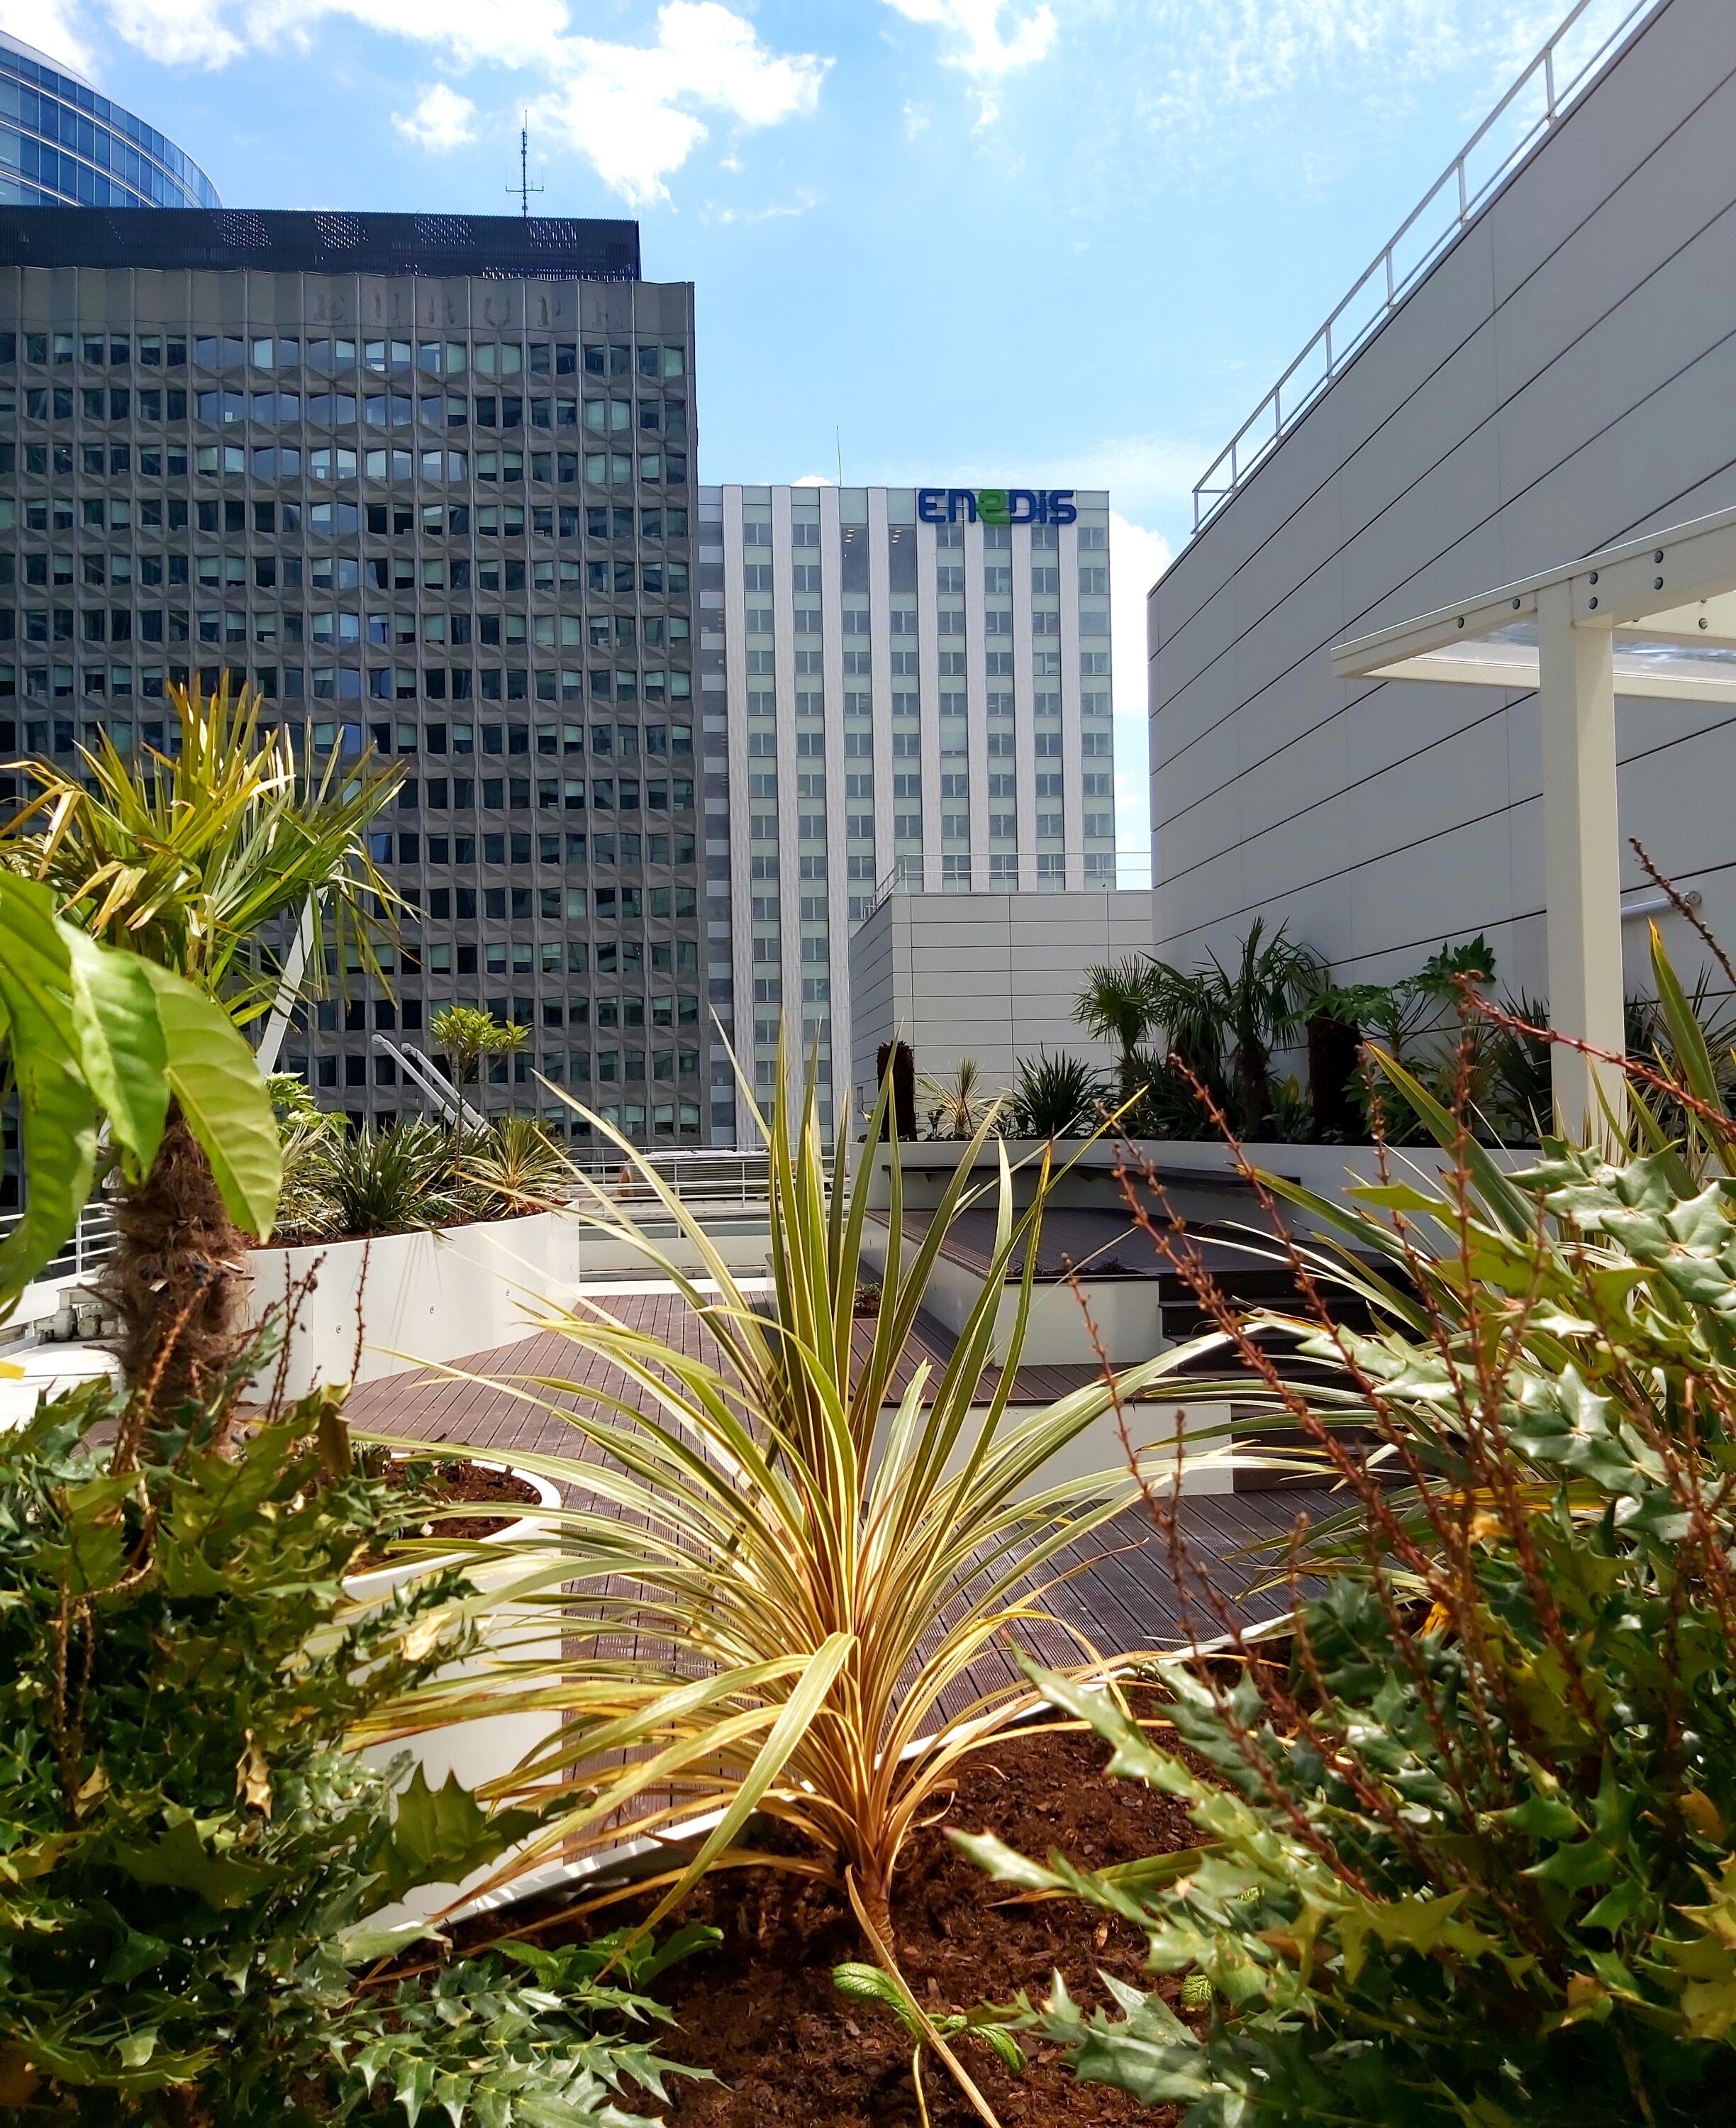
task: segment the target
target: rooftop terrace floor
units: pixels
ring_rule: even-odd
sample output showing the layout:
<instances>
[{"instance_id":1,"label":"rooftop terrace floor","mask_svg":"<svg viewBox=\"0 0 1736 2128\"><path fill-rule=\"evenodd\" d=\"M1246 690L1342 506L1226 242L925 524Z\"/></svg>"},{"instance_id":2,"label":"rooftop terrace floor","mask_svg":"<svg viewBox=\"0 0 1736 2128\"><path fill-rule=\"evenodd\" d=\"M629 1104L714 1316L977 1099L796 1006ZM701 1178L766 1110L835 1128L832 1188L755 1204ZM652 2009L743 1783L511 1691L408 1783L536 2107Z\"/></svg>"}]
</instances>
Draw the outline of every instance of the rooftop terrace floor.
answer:
<instances>
[{"instance_id":1,"label":"rooftop terrace floor","mask_svg":"<svg viewBox=\"0 0 1736 2128\"><path fill-rule=\"evenodd\" d=\"M408 1373L360 1385L351 1394L346 1413L354 1427L417 1442L461 1443L477 1453L509 1461L515 1451L586 1459L595 1454L561 1418L606 1380L607 1364L550 1332L453 1363L453 1370ZM1079 1638L1102 1654L1178 1649L1217 1634L1217 1624L1194 1598L1192 1617L1172 1573L1166 1546L1145 1509L1138 1507L1072 1546L1046 1571L1047 1620L1032 1620L1019 1636L1032 1655L1055 1665L1083 1660ZM1250 1625L1286 1608L1283 1592L1250 1593L1259 1563L1238 1556L1251 1545L1289 1532L1300 1513L1318 1518L1341 1504L1326 1489L1295 1489L1183 1498L1180 1523L1193 1561ZM693 1354L715 1356L704 1325L676 1292L624 1294L607 1304L622 1323L655 1333ZM1088 1368L1022 1369L1013 1392L1017 1402L1050 1401L1089 1373ZM924 1325L914 1343L922 1353L943 1366L951 1340L939 1325ZM977 1674L978 1689L992 1682L994 1665L1011 1674L1009 1655L996 1649ZM871 1320L857 1323L859 1344L872 1336Z\"/></svg>"}]
</instances>

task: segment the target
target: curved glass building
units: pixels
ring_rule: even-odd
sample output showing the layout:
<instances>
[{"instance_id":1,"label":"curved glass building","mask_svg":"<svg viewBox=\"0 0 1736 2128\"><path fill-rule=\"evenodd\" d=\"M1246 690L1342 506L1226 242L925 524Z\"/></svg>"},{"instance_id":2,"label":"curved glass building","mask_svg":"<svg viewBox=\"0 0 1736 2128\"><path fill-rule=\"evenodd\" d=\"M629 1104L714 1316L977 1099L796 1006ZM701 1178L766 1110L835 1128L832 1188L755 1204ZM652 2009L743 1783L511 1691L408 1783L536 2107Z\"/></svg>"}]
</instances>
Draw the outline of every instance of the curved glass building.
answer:
<instances>
[{"instance_id":1,"label":"curved glass building","mask_svg":"<svg viewBox=\"0 0 1736 2128\"><path fill-rule=\"evenodd\" d=\"M221 205L216 191L198 166L162 134L30 46L0 31L0 204L36 206L216 207Z\"/></svg>"}]
</instances>

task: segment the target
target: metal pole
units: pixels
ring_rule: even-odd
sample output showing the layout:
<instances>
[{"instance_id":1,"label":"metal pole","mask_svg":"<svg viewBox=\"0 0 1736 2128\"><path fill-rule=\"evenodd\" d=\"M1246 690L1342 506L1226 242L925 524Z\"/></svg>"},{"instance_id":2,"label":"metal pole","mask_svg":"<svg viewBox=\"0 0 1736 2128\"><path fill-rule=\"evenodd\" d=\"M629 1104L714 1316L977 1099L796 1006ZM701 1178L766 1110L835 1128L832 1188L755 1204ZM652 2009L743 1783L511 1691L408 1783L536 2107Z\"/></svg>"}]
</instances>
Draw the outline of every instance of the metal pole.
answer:
<instances>
[{"instance_id":1,"label":"metal pole","mask_svg":"<svg viewBox=\"0 0 1736 2128\"><path fill-rule=\"evenodd\" d=\"M1612 629L1574 622L1571 583L1546 585L1538 596L1548 965L1551 1024L1619 1057L1625 1047ZM1569 1136L1601 1140L1606 1134L1605 1107L1618 1126L1625 1117L1625 1084L1619 1070L1558 1043L1552 1048L1552 1079L1557 1127Z\"/></svg>"},{"instance_id":2,"label":"metal pole","mask_svg":"<svg viewBox=\"0 0 1736 2128\"><path fill-rule=\"evenodd\" d=\"M311 948L315 910L311 900L303 908L291 950L282 971L273 1007L255 1055L262 1077L275 1071L283 1039L292 1017Z\"/></svg>"}]
</instances>

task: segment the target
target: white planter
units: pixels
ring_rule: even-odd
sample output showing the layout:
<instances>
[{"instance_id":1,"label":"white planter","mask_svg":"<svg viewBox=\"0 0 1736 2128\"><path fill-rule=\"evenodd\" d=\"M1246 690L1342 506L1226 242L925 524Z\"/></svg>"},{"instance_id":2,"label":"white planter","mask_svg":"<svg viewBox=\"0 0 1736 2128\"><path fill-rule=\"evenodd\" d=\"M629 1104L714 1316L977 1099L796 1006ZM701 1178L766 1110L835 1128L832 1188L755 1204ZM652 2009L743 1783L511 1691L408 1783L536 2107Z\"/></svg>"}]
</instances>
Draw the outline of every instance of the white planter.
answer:
<instances>
[{"instance_id":1,"label":"white planter","mask_svg":"<svg viewBox=\"0 0 1736 2128\"><path fill-rule=\"evenodd\" d=\"M581 1229L563 1213L548 1213L429 1231L253 1252L252 1315L256 1322L311 1275L315 1287L301 1299L289 1347L286 1393L299 1396L321 1381L366 1381L511 1343L529 1334L525 1307L568 1296L578 1283ZM360 1309L361 1351L357 1360L358 1305Z\"/></svg>"},{"instance_id":2,"label":"white planter","mask_svg":"<svg viewBox=\"0 0 1736 2128\"><path fill-rule=\"evenodd\" d=\"M453 1773L471 1790L510 1774L524 1758L557 1734L562 1722L558 1712L533 1712L493 1716L446 1726L395 1744L370 1747L362 1754L366 1763L382 1767L409 1753L430 1787L438 1789ZM485 1626L485 1637L517 1660L556 1659L562 1651L562 1632L557 1612L505 1606ZM412 1579L439 1571L459 1554L446 1558L400 1562L345 1578L345 1593L358 1603L378 1603ZM472 1874L461 1885L423 1886L376 1918L382 1927L425 1918L451 1904L465 1889L484 1881L499 1865L497 1862ZM538 1510L532 1510L481 1541L490 1546L536 1537L551 1527ZM510 1470L537 1489L542 1511L558 1508L561 1496L554 1485L536 1474L478 1457L469 1459L487 1468ZM469 1569L468 1579L479 1591L497 1589L523 1568L493 1567L481 1560ZM486 1648L442 1670L442 1678L480 1672L488 1661Z\"/></svg>"},{"instance_id":3,"label":"white planter","mask_svg":"<svg viewBox=\"0 0 1736 2128\"><path fill-rule=\"evenodd\" d=\"M547 1304L570 1304L581 1284L660 1277L657 1266L586 1228L570 1213L555 1211L430 1231L254 1250L250 1310L255 1323L312 1274L316 1284L301 1304L291 1342L285 1389L291 1397L304 1394L320 1381L368 1381L514 1343L533 1333L527 1313ZM765 1222L723 1220L712 1238L733 1268L749 1271L762 1266L768 1242ZM675 1252L683 1270L700 1271L698 1252L685 1242ZM357 1361L358 1297L361 1309L361 1352Z\"/></svg>"}]
</instances>

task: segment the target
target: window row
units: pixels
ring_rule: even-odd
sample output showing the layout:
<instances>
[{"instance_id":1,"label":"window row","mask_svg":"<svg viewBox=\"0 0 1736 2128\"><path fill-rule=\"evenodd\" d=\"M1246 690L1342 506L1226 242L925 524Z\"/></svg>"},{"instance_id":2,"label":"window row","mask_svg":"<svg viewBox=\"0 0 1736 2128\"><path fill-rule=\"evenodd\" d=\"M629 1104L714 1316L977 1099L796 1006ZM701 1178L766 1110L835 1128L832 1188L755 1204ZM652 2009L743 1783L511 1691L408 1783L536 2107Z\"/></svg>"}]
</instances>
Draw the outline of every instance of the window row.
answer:
<instances>
[{"instance_id":1,"label":"window row","mask_svg":"<svg viewBox=\"0 0 1736 2128\"><path fill-rule=\"evenodd\" d=\"M365 530L372 535L430 539L525 535L604 539L676 540L687 538L689 514L685 506L531 505L484 503L322 501L308 503L275 499L253 501L250 518L255 533L339 539ZM18 528L38 531L126 530L246 532L250 505L243 498L52 496L42 498L0 497L0 532ZM47 473L46 446L27 446L26 455L45 454L26 470ZM0 475L12 471L12 445L0 443ZM71 475L71 454L62 469L55 446L55 470Z\"/></svg>"},{"instance_id":2,"label":"window row","mask_svg":"<svg viewBox=\"0 0 1736 2128\"><path fill-rule=\"evenodd\" d=\"M0 586L62 587L78 582L88 587L244 587L249 581L261 590L313 588L318 591L557 591L619 596L641 589L647 596L684 595L689 587L685 562L499 558L422 558L403 553L362 557L316 553L306 563L297 554L256 554L249 565L246 553L198 554L67 550L0 553Z\"/></svg>"},{"instance_id":3,"label":"window row","mask_svg":"<svg viewBox=\"0 0 1736 2128\"><path fill-rule=\"evenodd\" d=\"M214 369L248 367L269 371L303 368L329 375L359 368L380 376L411 372L441 377L584 375L614 378L678 378L688 373L685 345L594 342L574 343L437 342L322 337L204 335L176 333L122 334L111 330L26 332L0 331L0 363L64 364L78 360L92 366L185 367L191 354L195 365Z\"/></svg>"}]
</instances>

